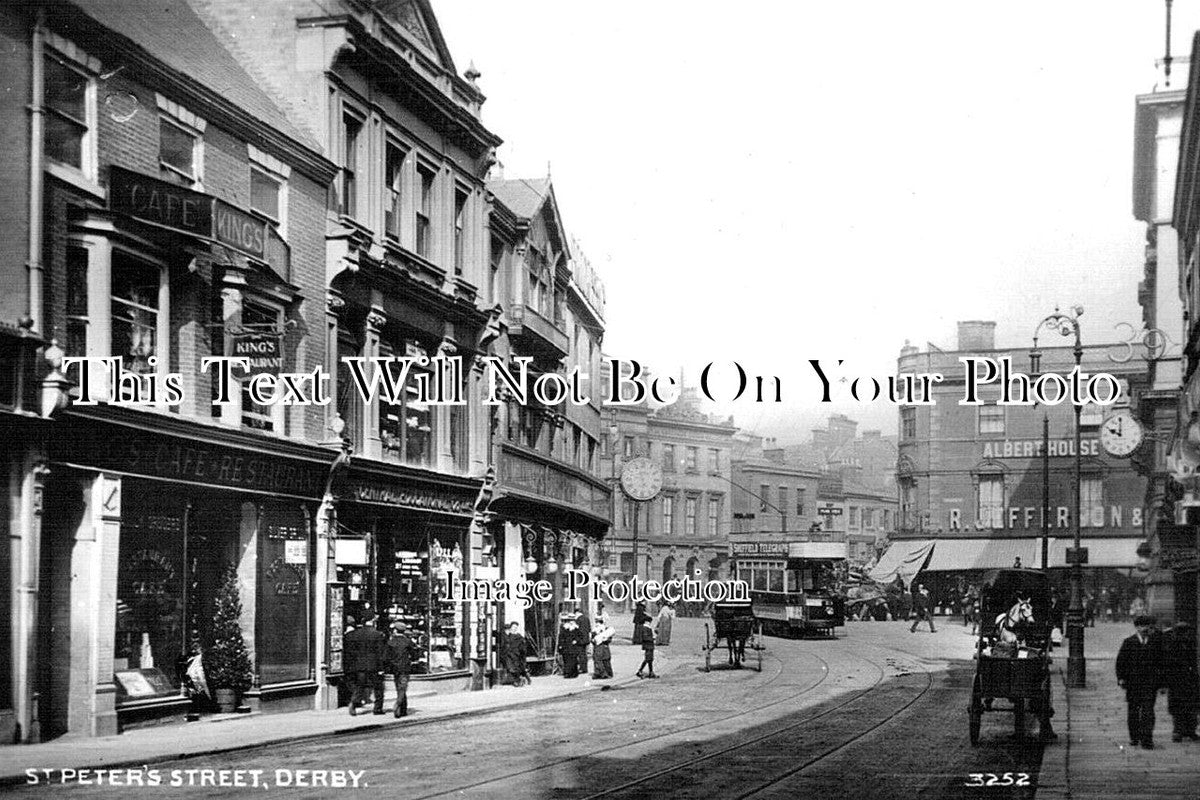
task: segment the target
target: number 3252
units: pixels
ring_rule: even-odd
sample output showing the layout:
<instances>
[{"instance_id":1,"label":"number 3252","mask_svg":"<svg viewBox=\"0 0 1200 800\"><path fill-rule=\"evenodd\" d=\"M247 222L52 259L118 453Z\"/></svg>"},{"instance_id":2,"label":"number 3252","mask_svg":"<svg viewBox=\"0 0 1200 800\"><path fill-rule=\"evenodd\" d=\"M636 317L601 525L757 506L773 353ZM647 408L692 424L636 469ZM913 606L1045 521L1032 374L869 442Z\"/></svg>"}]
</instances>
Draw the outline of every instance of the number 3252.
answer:
<instances>
[{"instance_id":1,"label":"number 3252","mask_svg":"<svg viewBox=\"0 0 1200 800\"><path fill-rule=\"evenodd\" d=\"M1011 773L1007 772L999 775L992 773L969 773L967 782L963 785L970 787L985 787L1030 786L1030 776L1026 773Z\"/></svg>"}]
</instances>

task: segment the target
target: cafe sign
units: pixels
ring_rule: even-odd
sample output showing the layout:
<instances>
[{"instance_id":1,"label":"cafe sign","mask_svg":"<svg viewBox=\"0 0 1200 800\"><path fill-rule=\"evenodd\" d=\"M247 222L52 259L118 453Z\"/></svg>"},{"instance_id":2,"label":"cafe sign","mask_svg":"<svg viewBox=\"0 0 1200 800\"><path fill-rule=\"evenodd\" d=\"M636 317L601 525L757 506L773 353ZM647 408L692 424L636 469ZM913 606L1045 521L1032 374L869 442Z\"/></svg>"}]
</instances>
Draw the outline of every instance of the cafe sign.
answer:
<instances>
[{"instance_id":1,"label":"cafe sign","mask_svg":"<svg viewBox=\"0 0 1200 800\"><path fill-rule=\"evenodd\" d=\"M166 228L217 242L238 252L268 263L284 277L288 277L289 257L287 246L272 225L220 199L151 177L114 166L110 168L109 189L109 208L113 211Z\"/></svg>"}]
</instances>

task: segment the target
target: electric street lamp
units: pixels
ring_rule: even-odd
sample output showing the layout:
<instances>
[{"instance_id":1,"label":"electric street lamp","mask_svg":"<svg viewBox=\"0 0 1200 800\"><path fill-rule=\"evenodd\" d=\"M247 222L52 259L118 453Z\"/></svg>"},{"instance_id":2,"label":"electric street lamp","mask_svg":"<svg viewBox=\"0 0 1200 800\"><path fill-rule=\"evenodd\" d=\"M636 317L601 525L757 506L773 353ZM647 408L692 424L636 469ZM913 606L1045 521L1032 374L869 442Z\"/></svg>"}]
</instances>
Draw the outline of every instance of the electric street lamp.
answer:
<instances>
[{"instance_id":1,"label":"electric street lamp","mask_svg":"<svg viewBox=\"0 0 1200 800\"><path fill-rule=\"evenodd\" d=\"M1070 578L1070 598L1067 613L1067 633L1069 641L1067 665L1067 686L1075 688L1086 686L1086 663L1084 655L1084 638L1082 596L1081 530L1081 477L1082 469L1081 444L1080 405L1074 405L1075 424L1074 437L1075 473L1075 491L1073 515L1074 547L1068 554L1067 560L1071 567ZM1083 306L1074 306L1069 314L1064 314L1056 307L1055 312L1042 320L1035 329L1031 359L1031 372L1039 373L1041 352L1038 348L1038 335L1044 327L1065 337L1074 336L1073 354L1076 367L1081 366L1083 351L1079 318L1084 312ZM1043 559L1047 555L1044 544Z\"/></svg>"}]
</instances>

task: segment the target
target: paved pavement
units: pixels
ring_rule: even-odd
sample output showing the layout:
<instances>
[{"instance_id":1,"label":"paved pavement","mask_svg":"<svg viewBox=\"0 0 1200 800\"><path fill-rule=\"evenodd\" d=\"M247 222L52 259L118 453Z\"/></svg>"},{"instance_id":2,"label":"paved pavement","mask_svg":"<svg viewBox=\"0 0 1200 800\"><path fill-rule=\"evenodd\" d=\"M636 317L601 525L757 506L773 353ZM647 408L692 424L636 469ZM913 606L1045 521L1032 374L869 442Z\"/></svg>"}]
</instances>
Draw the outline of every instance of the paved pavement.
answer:
<instances>
[{"instance_id":1,"label":"paved pavement","mask_svg":"<svg viewBox=\"0 0 1200 800\"><path fill-rule=\"evenodd\" d=\"M638 682L633 675L643 656L643 650L629 642L629 618L615 617L614 626L619 631L611 649L615 679L596 681L588 674L569 681L558 675L536 678L526 687L498 686L489 690L421 695L419 683L410 684L409 715L402 719L361 712L352 718L346 709L279 714L219 715L196 722L165 725L131 730L116 736L96 737L63 736L48 743L0 747L0 785L26 782L26 769L107 768L142 765L171 759L219 753L263 745L358 732L365 730L414 726L467 715L475 715L531 705ZM656 670L661 673L680 666L669 646L656 649ZM387 709L393 708L394 691L388 678Z\"/></svg>"},{"instance_id":2,"label":"paved pavement","mask_svg":"<svg viewBox=\"0 0 1200 800\"><path fill-rule=\"evenodd\" d=\"M1131 624L1101 624L1085 630L1088 687L1068 690L1062 680L1066 665L1066 648L1055 653L1059 679L1054 691L1059 714L1055 725L1062 739L1057 746L1046 747L1037 798L1083 798L1101 800L1111 798L1153 798L1159 800L1200 797L1200 742L1171 742L1171 716L1166 712L1166 695L1160 695L1156 708L1155 749L1150 751L1129 747L1125 715L1124 693L1116 683L1114 660L1121 641L1133 632ZM1057 701L1065 695L1067 702Z\"/></svg>"}]
</instances>

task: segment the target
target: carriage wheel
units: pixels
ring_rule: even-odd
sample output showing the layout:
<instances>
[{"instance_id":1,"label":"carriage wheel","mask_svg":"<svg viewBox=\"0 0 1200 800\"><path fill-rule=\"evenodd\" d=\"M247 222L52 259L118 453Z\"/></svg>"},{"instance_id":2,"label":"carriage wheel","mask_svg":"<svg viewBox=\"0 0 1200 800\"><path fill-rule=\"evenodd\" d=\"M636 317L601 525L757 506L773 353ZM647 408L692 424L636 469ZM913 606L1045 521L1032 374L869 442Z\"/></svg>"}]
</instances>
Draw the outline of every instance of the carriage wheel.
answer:
<instances>
[{"instance_id":1,"label":"carriage wheel","mask_svg":"<svg viewBox=\"0 0 1200 800\"><path fill-rule=\"evenodd\" d=\"M1014 722L1015 736L1018 741L1024 741L1025 737L1026 709L1026 700L1023 698L1014 698Z\"/></svg>"},{"instance_id":2,"label":"carriage wheel","mask_svg":"<svg viewBox=\"0 0 1200 800\"><path fill-rule=\"evenodd\" d=\"M710 644L709 637L709 628L707 622L705 625L705 632L706 640L704 649L705 655L705 672L711 672L711 654L712 650L715 645Z\"/></svg>"},{"instance_id":3,"label":"carriage wheel","mask_svg":"<svg viewBox=\"0 0 1200 800\"><path fill-rule=\"evenodd\" d=\"M983 712L981 678L977 673L973 682L971 698L968 711L969 723L969 739L972 746L978 745L980 735L981 723Z\"/></svg>"},{"instance_id":4,"label":"carriage wheel","mask_svg":"<svg viewBox=\"0 0 1200 800\"><path fill-rule=\"evenodd\" d=\"M762 635L761 624L758 631L758 640L756 649L757 653L757 671L761 673L762 672L763 650L765 649L762 643Z\"/></svg>"}]
</instances>

